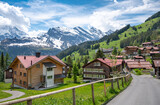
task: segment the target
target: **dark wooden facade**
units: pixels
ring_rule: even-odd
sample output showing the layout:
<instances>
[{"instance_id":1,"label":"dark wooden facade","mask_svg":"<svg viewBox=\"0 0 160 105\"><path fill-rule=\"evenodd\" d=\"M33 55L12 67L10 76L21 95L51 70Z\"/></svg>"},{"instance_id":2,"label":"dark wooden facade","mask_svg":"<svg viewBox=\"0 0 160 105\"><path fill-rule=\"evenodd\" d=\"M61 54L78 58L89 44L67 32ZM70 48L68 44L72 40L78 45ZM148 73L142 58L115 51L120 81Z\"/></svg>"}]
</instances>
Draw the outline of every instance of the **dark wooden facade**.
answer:
<instances>
[{"instance_id":1,"label":"dark wooden facade","mask_svg":"<svg viewBox=\"0 0 160 105\"><path fill-rule=\"evenodd\" d=\"M109 78L110 76L110 72L112 71L111 67L97 60L93 61L95 62L90 63L84 67L83 72L83 79L94 80L102 79L105 78ZM100 63L100 65L99 66L95 66L95 63Z\"/></svg>"}]
</instances>

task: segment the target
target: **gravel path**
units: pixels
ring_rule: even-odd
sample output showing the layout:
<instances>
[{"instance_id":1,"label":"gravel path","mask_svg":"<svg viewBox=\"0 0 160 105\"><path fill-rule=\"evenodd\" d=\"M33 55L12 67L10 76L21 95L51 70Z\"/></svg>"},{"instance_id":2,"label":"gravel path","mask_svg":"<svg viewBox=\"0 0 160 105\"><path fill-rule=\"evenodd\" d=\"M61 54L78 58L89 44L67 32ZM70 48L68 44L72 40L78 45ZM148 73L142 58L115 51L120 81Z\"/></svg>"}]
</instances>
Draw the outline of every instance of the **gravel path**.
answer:
<instances>
[{"instance_id":1,"label":"gravel path","mask_svg":"<svg viewBox=\"0 0 160 105\"><path fill-rule=\"evenodd\" d=\"M13 95L7 98L0 99L0 102L9 100L17 98L22 96L26 94L23 92L17 91L3 90L3 92L9 93Z\"/></svg>"},{"instance_id":2,"label":"gravel path","mask_svg":"<svg viewBox=\"0 0 160 105\"><path fill-rule=\"evenodd\" d=\"M133 79L131 83L127 89L126 89L112 100L106 105L160 105L160 80L154 78L149 75L144 75L140 76L132 75Z\"/></svg>"}]
</instances>

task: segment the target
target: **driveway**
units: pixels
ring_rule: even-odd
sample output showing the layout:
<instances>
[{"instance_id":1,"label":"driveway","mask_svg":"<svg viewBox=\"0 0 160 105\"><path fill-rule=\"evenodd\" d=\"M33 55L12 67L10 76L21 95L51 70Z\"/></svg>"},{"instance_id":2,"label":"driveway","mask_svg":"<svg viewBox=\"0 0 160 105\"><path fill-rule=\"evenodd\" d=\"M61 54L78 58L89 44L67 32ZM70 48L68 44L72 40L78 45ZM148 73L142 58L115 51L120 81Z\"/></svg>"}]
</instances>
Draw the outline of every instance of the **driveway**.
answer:
<instances>
[{"instance_id":1,"label":"driveway","mask_svg":"<svg viewBox=\"0 0 160 105\"><path fill-rule=\"evenodd\" d=\"M149 75L142 75L140 76L132 75L133 78L132 82L129 87L122 92L107 104L108 105L160 105L160 80L156 79Z\"/></svg>"},{"instance_id":2,"label":"driveway","mask_svg":"<svg viewBox=\"0 0 160 105\"><path fill-rule=\"evenodd\" d=\"M11 94L13 95L7 98L0 99L0 102L9 100L17 98L22 96L26 94L24 92L16 91L5 90L3 91Z\"/></svg>"}]
</instances>

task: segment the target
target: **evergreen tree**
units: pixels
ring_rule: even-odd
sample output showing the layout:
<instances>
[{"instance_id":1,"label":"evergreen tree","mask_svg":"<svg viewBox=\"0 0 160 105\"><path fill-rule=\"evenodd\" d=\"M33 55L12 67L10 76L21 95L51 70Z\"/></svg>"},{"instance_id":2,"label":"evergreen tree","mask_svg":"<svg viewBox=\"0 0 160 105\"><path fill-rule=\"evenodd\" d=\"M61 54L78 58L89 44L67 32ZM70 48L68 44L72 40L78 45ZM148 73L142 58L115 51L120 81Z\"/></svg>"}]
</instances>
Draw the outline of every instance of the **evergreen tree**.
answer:
<instances>
[{"instance_id":1,"label":"evergreen tree","mask_svg":"<svg viewBox=\"0 0 160 105\"><path fill-rule=\"evenodd\" d=\"M117 48L115 46L112 52L112 55L117 55Z\"/></svg>"},{"instance_id":2,"label":"evergreen tree","mask_svg":"<svg viewBox=\"0 0 160 105\"><path fill-rule=\"evenodd\" d=\"M72 60L70 55L67 59L67 64L70 66L72 66Z\"/></svg>"},{"instance_id":3,"label":"evergreen tree","mask_svg":"<svg viewBox=\"0 0 160 105\"><path fill-rule=\"evenodd\" d=\"M89 57L85 56L84 63L84 65L88 63L88 58Z\"/></svg>"},{"instance_id":4,"label":"evergreen tree","mask_svg":"<svg viewBox=\"0 0 160 105\"><path fill-rule=\"evenodd\" d=\"M5 64L4 68L7 69L11 62L10 59L12 58L10 58L8 53L6 53L5 60Z\"/></svg>"},{"instance_id":5,"label":"evergreen tree","mask_svg":"<svg viewBox=\"0 0 160 105\"><path fill-rule=\"evenodd\" d=\"M99 48L96 54L96 58L102 58L106 56L103 54L103 50L102 52Z\"/></svg>"},{"instance_id":6,"label":"evergreen tree","mask_svg":"<svg viewBox=\"0 0 160 105\"><path fill-rule=\"evenodd\" d=\"M71 68L69 68L68 74L68 78L72 78L71 73Z\"/></svg>"},{"instance_id":7,"label":"evergreen tree","mask_svg":"<svg viewBox=\"0 0 160 105\"><path fill-rule=\"evenodd\" d=\"M76 63L75 63L73 67L73 75L74 83L77 83L77 77L78 69Z\"/></svg>"},{"instance_id":8,"label":"evergreen tree","mask_svg":"<svg viewBox=\"0 0 160 105\"><path fill-rule=\"evenodd\" d=\"M151 40L150 36L148 36L146 40L148 42L152 41Z\"/></svg>"},{"instance_id":9,"label":"evergreen tree","mask_svg":"<svg viewBox=\"0 0 160 105\"><path fill-rule=\"evenodd\" d=\"M0 62L1 60L0 65L0 82L3 82L4 80L4 56L2 51L1 56Z\"/></svg>"},{"instance_id":10,"label":"evergreen tree","mask_svg":"<svg viewBox=\"0 0 160 105\"><path fill-rule=\"evenodd\" d=\"M124 36L125 37L127 37L126 32Z\"/></svg>"},{"instance_id":11,"label":"evergreen tree","mask_svg":"<svg viewBox=\"0 0 160 105\"><path fill-rule=\"evenodd\" d=\"M141 51L142 50L138 49L138 54L141 55Z\"/></svg>"},{"instance_id":12,"label":"evergreen tree","mask_svg":"<svg viewBox=\"0 0 160 105\"><path fill-rule=\"evenodd\" d=\"M78 62L78 64L77 65L79 70L81 67L79 59Z\"/></svg>"}]
</instances>

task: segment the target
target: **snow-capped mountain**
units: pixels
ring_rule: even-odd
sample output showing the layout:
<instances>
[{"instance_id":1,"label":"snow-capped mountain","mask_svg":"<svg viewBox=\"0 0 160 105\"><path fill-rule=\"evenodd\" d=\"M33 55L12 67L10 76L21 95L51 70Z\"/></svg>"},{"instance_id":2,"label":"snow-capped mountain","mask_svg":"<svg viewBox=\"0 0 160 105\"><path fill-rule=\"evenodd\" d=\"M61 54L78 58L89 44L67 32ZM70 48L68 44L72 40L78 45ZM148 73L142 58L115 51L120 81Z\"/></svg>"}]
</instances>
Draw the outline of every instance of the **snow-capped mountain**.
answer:
<instances>
[{"instance_id":1,"label":"snow-capped mountain","mask_svg":"<svg viewBox=\"0 0 160 105\"><path fill-rule=\"evenodd\" d=\"M29 54L34 51L39 51L44 52L44 50L48 52L47 53L48 55L49 49L52 53L50 54L56 54L60 51L65 49L73 45L77 45L83 42L88 41L97 40L107 34L105 33L100 30L93 27L92 27L88 30L86 30L81 27L68 28L64 27L54 27L49 29L48 32L44 33L45 34L40 34L36 37L24 37L25 33L19 30L15 27L4 27L1 29L0 27L0 30L6 30L4 31L0 31L0 37L1 41L0 45L0 49L2 49L8 52L12 49L14 50L15 49L19 50L16 54L16 55L25 54ZM26 49L28 52L23 53ZM56 53L55 51L56 49ZM35 49L32 49L33 48Z\"/></svg>"},{"instance_id":2,"label":"snow-capped mountain","mask_svg":"<svg viewBox=\"0 0 160 105\"><path fill-rule=\"evenodd\" d=\"M0 41L1 41L7 38L11 38L10 39L15 37L20 38L26 35L26 33L22 31L15 27L9 26L0 26Z\"/></svg>"}]
</instances>

